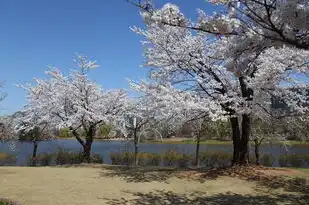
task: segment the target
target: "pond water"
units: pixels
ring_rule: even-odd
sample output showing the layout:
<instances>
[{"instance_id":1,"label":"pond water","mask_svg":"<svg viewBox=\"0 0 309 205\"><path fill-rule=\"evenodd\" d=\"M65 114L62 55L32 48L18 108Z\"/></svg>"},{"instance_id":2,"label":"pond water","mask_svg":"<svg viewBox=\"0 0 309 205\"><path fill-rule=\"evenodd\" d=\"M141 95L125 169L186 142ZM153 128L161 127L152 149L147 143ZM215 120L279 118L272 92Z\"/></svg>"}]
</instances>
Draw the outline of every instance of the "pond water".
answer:
<instances>
[{"instance_id":1,"label":"pond water","mask_svg":"<svg viewBox=\"0 0 309 205\"><path fill-rule=\"evenodd\" d=\"M101 155L104 159L104 163L111 164L111 161L109 157L110 152L114 152L133 151L132 143L128 141L94 141L92 148L92 153L97 153ZM22 142L16 142L12 148L12 144L7 142L8 143L0 143L0 152L5 152L17 155L17 165L22 166L26 165L26 160L32 155L33 145L32 143ZM195 153L195 144L139 144L139 152L162 153L172 149L182 153ZM81 150L81 145L75 140L56 140L54 141L44 141L39 143L38 150L38 154L43 153L51 153L56 152L60 148L64 149L68 151L77 151ZM270 154L278 159L281 154L289 153L302 154L309 154L309 150L308 147L296 146L285 147L278 145L264 145L260 148L262 153ZM200 151L206 150L213 151L221 151L232 152L232 145L201 145ZM253 148L250 148L251 152L253 151ZM279 165L276 162L275 166Z\"/></svg>"}]
</instances>

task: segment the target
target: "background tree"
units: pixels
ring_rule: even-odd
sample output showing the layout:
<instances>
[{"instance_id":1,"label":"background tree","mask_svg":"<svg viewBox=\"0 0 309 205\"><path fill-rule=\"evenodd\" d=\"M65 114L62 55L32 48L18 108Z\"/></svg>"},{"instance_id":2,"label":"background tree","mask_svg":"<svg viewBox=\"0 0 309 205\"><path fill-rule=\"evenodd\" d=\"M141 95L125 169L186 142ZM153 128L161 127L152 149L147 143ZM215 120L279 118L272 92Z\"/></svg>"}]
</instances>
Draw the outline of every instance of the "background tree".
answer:
<instances>
[{"instance_id":1,"label":"background tree","mask_svg":"<svg viewBox=\"0 0 309 205\"><path fill-rule=\"evenodd\" d=\"M122 90L115 90L107 91L101 88L101 86L88 79L87 72L92 69L99 67L94 61L89 61L87 57L83 56L77 56L76 63L80 70L72 70L69 76L65 76L58 70L54 68L46 72L49 77L47 80L39 79L35 79L35 85L25 85L21 87L26 90L28 97L28 103L24 111L27 113L35 112L37 115L42 117L38 123L47 122L54 128L69 128L74 136L83 148L83 161L90 162L90 154L93 141L95 135L98 127L103 124L109 123L114 124L123 113L126 103L126 93ZM80 130L85 131L85 137L80 134Z\"/></svg>"},{"instance_id":2,"label":"background tree","mask_svg":"<svg viewBox=\"0 0 309 205\"><path fill-rule=\"evenodd\" d=\"M153 107L152 110L156 111L154 117L160 120L168 119L170 123L172 123L174 127L181 128L185 123L189 123L192 125L196 138L196 156L195 160L196 166L199 166L199 156L200 140L202 135L204 134L205 122L212 120L216 120L219 113L218 108L216 103L203 98L199 98L194 91L184 92L171 86L164 86L156 84L148 83L143 81L138 84L138 83L131 82L131 87L136 90L144 94L149 99L149 102L153 102L152 104L148 103L147 105L149 109L153 103ZM207 102L207 106L205 106Z\"/></svg>"},{"instance_id":3,"label":"background tree","mask_svg":"<svg viewBox=\"0 0 309 205\"><path fill-rule=\"evenodd\" d=\"M51 140L55 139L55 135L53 135L50 129L48 122L47 122L42 119L44 117L39 115L39 110L33 110L25 112L20 112L14 115L14 119L13 117L15 132L17 133L19 141L21 141L32 142L33 144L32 159L31 157L32 162L32 166L36 166L37 161L36 156L37 158L38 144L40 141Z\"/></svg>"}]
</instances>

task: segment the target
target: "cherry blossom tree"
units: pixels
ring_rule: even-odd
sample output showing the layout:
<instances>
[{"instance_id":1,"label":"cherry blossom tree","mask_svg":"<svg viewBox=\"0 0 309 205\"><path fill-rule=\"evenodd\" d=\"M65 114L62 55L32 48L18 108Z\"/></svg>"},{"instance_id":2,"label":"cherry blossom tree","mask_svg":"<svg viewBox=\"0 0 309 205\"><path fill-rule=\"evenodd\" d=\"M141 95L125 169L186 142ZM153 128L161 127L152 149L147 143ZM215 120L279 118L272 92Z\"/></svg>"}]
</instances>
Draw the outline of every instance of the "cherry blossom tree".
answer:
<instances>
[{"instance_id":1,"label":"cherry blossom tree","mask_svg":"<svg viewBox=\"0 0 309 205\"><path fill-rule=\"evenodd\" d=\"M307 75L308 67L309 52L305 49L301 49L296 46L287 46L287 44L268 46L269 39L251 32L247 32L243 35L222 35L218 38L214 38L213 33L221 34L223 31L205 32L200 29L192 29L192 25L202 26L203 20L207 19L205 14L200 11L201 16L197 23L192 22L184 16L176 5L167 4L161 9L141 12L143 18L146 25L145 29L135 27L131 29L146 39L143 43L145 47L145 55L146 61L144 66L151 67L150 78L161 85L167 85L186 93L191 92L191 98L196 97L195 103L199 101L199 107L208 106L210 102L217 104L217 116L229 117L232 129L232 136L234 148L233 162L243 164L247 162L249 151L249 144L251 124L251 114L254 113L262 118L270 103L272 97L282 98L291 107L299 113L303 113L305 109L300 102L306 102L305 94L296 93L294 89L303 89L308 87L308 83L297 80L296 75ZM222 26L224 31L226 25L237 28L237 22L232 20Z\"/></svg>"},{"instance_id":2,"label":"cherry blossom tree","mask_svg":"<svg viewBox=\"0 0 309 205\"><path fill-rule=\"evenodd\" d=\"M0 142L3 141L11 140L15 138L15 137L12 126L12 118L8 116L4 116L0 118ZM1 102L6 98L7 94L3 92L1 92L0 97L0 102ZM4 85L0 83L0 88L4 87L2 86Z\"/></svg>"},{"instance_id":3,"label":"cherry blossom tree","mask_svg":"<svg viewBox=\"0 0 309 205\"><path fill-rule=\"evenodd\" d=\"M105 123L115 123L123 113L126 107L127 95L125 91L121 90L104 90L101 86L90 80L87 76L88 71L98 67L95 61L90 61L87 57L79 55L75 61L79 69L71 71L69 76L66 76L57 69L53 68L46 72L49 79L35 79L35 85L28 84L20 86L27 91L28 104L24 108L23 112L28 113L26 121L32 122L36 116L40 116L34 124L29 123L28 129L32 129L36 126L46 122L52 127L57 128L69 128L74 136L83 148L83 160L89 163L91 149L96 130L101 125ZM83 130L85 137L80 134L79 130Z\"/></svg>"},{"instance_id":4,"label":"cherry blossom tree","mask_svg":"<svg viewBox=\"0 0 309 205\"><path fill-rule=\"evenodd\" d=\"M16 134L18 137L19 141L25 141L33 143L33 148L31 160L31 165L36 167L37 163L37 156L38 146L40 141L52 140L56 139L52 132L51 127L50 127L48 122L40 119L43 117L39 115L39 112L35 112L35 110L31 110L31 112L22 112L16 113L13 117L13 122Z\"/></svg>"},{"instance_id":5,"label":"cherry blossom tree","mask_svg":"<svg viewBox=\"0 0 309 205\"><path fill-rule=\"evenodd\" d=\"M1 117L0 122L0 142L15 140L17 137L15 132L14 134L13 122L12 118L8 116L4 116L6 117Z\"/></svg>"},{"instance_id":6,"label":"cherry blossom tree","mask_svg":"<svg viewBox=\"0 0 309 205\"><path fill-rule=\"evenodd\" d=\"M130 84L133 89L140 92L144 94L144 98L148 99L147 108L148 109L152 110L153 118L159 121L168 122L171 127L174 127L174 130L178 129L186 123L191 123L194 128L194 131L196 135L196 149L195 162L196 166L199 166L199 157L200 139L204 131L205 127L205 123L212 120L216 120L222 117L220 113L221 107L215 102L205 98L200 98L195 92L191 91L185 91L177 89L170 85L162 85L155 83L150 83L143 81L139 82L141 83L131 82Z\"/></svg>"},{"instance_id":7,"label":"cherry blossom tree","mask_svg":"<svg viewBox=\"0 0 309 205\"><path fill-rule=\"evenodd\" d=\"M199 17L196 23L190 23L185 19L175 19L160 10L155 10L152 1L147 0L141 1L127 0L131 3L138 7L149 16L155 21L165 25L186 28L218 36L232 36L247 37L249 34L256 37L255 42L251 41L252 50L261 43L261 39L266 47L285 44L296 48L308 50L309 48L309 20L309 3L305 0L208 0L208 2L213 4L213 6L217 8L217 11L210 15L199 9Z\"/></svg>"},{"instance_id":8,"label":"cherry blossom tree","mask_svg":"<svg viewBox=\"0 0 309 205\"><path fill-rule=\"evenodd\" d=\"M124 128L127 135L131 134L132 137L133 135L134 149L134 161L135 165L138 165L138 152L139 134L145 126L150 120L154 118L154 110L152 110L150 105L146 103L144 99L142 98L138 100L132 100L127 107L128 108L123 117Z\"/></svg>"}]
</instances>

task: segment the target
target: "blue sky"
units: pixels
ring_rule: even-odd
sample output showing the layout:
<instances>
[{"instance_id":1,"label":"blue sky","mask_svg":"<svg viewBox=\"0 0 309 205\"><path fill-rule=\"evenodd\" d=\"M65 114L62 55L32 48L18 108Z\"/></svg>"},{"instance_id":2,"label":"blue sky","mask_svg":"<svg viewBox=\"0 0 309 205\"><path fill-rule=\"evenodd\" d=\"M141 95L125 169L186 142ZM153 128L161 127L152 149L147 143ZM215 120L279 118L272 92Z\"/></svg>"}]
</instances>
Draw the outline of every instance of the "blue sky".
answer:
<instances>
[{"instance_id":1,"label":"blue sky","mask_svg":"<svg viewBox=\"0 0 309 205\"><path fill-rule=\"evenodd\" d=\"M4 102L0 103L0 115L10 114L21 109L26 103L25 94L22 89L15 87L15 84L31 82L34 77L43 77L48 65L56 66L65 73L74 68L73 58L75 52L84 54L98 61L101 67L90 72L90 78L101 84L107 89L116 88L128 88L126 78L137 80L147 76L147 69L138 67L143 63L142 50L140 42L141 38L128 28L135 25L143 26L138 10L124 0L25 0L0 0L0 66L1 74L0 81L4 82L4 90L8 95ZM196 9L201 8L207 12L211 12L213 8L203 0L190 1L186 0L155 0L156 7L160 7L165 3L169 2L177 4L188 17L193 19L197 17Z\"/></svg>"}]
</instances>

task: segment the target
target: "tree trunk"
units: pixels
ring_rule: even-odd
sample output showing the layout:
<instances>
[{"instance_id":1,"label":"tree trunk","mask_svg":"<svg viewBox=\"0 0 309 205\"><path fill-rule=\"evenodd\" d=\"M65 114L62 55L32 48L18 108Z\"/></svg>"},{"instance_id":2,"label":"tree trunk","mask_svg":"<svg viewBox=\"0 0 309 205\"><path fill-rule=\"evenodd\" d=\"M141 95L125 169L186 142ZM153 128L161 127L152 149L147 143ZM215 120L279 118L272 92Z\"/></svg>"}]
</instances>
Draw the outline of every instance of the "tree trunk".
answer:
<instances>
[{"instance_id":1,"label":"tree trunk","mask_svg":"<svg viewBox=\"0 0 309 205\"><path fill-rule=\"evenodd\" d=\"M255 147L255 153L256 161L256 165L260 165L260 157L259 148L259 144L258 139L254 139Z\"/></svg>"},{"instance_id":2,"label":"tree trunk","mask_svg":"<svg viewBox=\"0 0 309 205\"><path fill-rule=\"evenodd\" d=\"M200 143L200 134L198 133L197 137L196 148L195 163L196 167L199 167L199 157Z\"/></svg>"},{"instance_id":3,"label":"tree trunk","mask_svg":"<svg viewBox=\"0 0 309 205\"><path fill-rule=\"evenodd\" d=\"M249 154L249 143L251 128L251 119L250 115L246 114L243 114L242 117L242 128L241 139L239 148L240 156L239 161L240 165L243 165L248 164Z\"/></svg>"},{"instance_id":4,"label":"tree trunk","mask_svg":"<svg viewBox=\"0 0 309 205\"><path fill-rule=\"evenodd\" d=\"M90 157L91 153L91 149L93 141L93 137L95 133L95 128L94 126L90 126L89 129L86 134L86 141L83 146L83 152L82 161L86 163L91 163Z\"/></svg>"},{"instance_id":5,"label":"tree trunk","mask_svg":"<svg viewBox=\"0 0 309 205\"><path fill-rule=\"evenodd\" d=\"M134 165L137 166L138 164L138 142L137 131L138 130L134 129Z\"/></svg>"},{"instance_id":6,"label":"tree trunk","mask_svg":"<svg viewBox=\"0 0 309 205\"><path fill-rule=\"evenodd\" d=\"M36 166L37 164L37 158L36 160L37 155L37 151L38 145L37 141L33 141L33 145L34 145L33 149L32 158L32 166Z\"/></svg>"},{"instance_id":7,"label":"tree trunk","mask_svg":"<svg viewBox=\"0 0 309 205\"><path fill-rule=\"evenodd\" d=\"M243 165L248 164L249 156L249 141L251 129L251 118L250 114L244 114L242 115L241 138L238 145L239 156L238 160L237 160L240 165ZM253 98L253 94L254 94L252 89L248 87L244 77L239 77L239 81L242 93L242 97L244 97L245 98L247 102L252 102ZM250 106L250 104L245 104L245 106Z\"/></svg>"},{"instance_id":8,"label":"tree trunk","mask_svg":"<svg viewBox=\"0 0 309 205\"><path fill-rule=\"evenodd\" d=\"M90 158L91 152L91 150L93 139L88 139L87 137L85 145L83 147L83 151L82 162L89 163L91 162Z\"/></svg>"},{"instance_id":9,"label":"tree trunk","mask_svg":"<svg viewBox=\"0 0 309 205\"><path fill-rule=\"evenodd\" d=\"M245 114L243 115L242 116L243 120L242 118L241 137L240 135L239 122L237 118L235 117L230 118L231 127L232 127L233 150L233 156L232 165L243 165L248 164L249 154L249 141L251 125L251 120L250 115L246 114Z\"/></svg>"},{"instance_id":10,"label":"tree trunk","mask_svg":"<svg viewBox=\"0 0 309 205\"><path fill-rule=\"evenodd\" d=\"M230 120L232 131L233 150L233 154L232 165L234 165L238 163L239 161L239 154L240 156L239 150L240 134L238 118L236 117L231 117Z\"/></svg>"}]
</instances>

